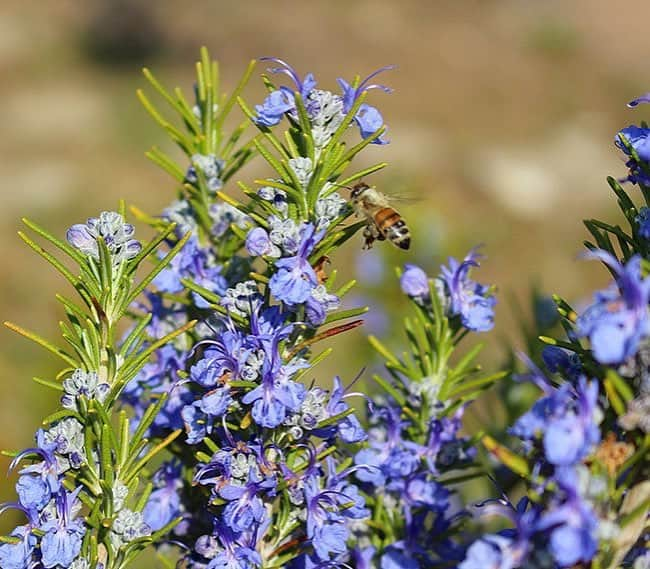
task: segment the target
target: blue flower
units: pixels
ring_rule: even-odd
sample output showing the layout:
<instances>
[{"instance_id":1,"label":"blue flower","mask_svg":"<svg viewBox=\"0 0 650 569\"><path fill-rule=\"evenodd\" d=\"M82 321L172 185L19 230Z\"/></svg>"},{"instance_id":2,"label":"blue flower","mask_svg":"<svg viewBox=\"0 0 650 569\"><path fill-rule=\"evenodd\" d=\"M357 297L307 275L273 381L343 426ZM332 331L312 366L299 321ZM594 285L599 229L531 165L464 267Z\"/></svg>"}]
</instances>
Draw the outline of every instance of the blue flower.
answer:
<instances>
[{"instance_id":1,"label":"blue flower","mask_svg":"<svg viewBox=\"0 0 650 569\"><path fill-rule=\"evenodd\" d=\"M203 394L198 400L193 401L190 405L188 401L183 401L184 404L180 410L180 415L184 424L187 435L187 442L190 444L195 444L203 440L206 436L212 432L214 420L223 416L228 410L233 401L229 386L226 380L226 375L220 377L222 385ZM191 370L196 374L196 366L206 367L204 363L207 360L201 360ZM205 374L209 376L212 374Z\"/></svg>"},{"instance_id":2,"label":"blue flower","mask_svg":"<svg viewBox=\"0 0 650 569\"><path fill-rule=\"evenodd\" d=\"M366 433L355 414L350 414L340 420L336 426L334 427L343 441L347 443L356 443L365 440L367 437ZM334 379L334 386L328 403L326 409L328 416L332 417L347 411L349 407L343 399L346 397L344 388L340 378L337 375Z\"/></svg>"},{"instance_id":3,"label":"blue flower","mask_svg":"<svg viewBox=\"0 0 650 569\"><path fill-rule=\"evenodd\" d=\"M616 144L625 154L630 155L630 152L626 146L621 142L620 137L623 137L636 152L640 159L646 161L650 160L650 129L645 127L640 127L632 125L621 130L616 139Z\"/></svg>"},{"instance_id":4,"label":"blue flower","mask_svg":"<svg viewBox=\"0 0 650 569\"><path fill-rule=\"evenodd\" d=\"M641 274L641 257L637 255L631 258L624 266L610 254L604 251L593 251L587 257L602 260L615 273L615 286L603 291L596 293L594 303L582 314L578 317L576 324L576 332L579 337L589 337L593 354L596 360L603 364L614 364L623 362L636 352L639 342L650 334L650 319L648 311L648 303L650 296L650 278L643 278Z\"/></svg>"},{"instance_id":5,"label":"blue flower","mask_svg":"<svg viewBox=\"0 0 650 569\"><path fill-rule=\"evenodd\" d=\"M228 385L207 392L199 401L195 403L202 412L211 417L221 417L226 411L233 401L232 397L230 393L230 389Z\"/></svg>"},{"instance_id":6,"label":"blue flower","mask_svg":"<svg viewBox=\"0 0 650 569\"><path fill-rule=\"evenodd\" d=\"M575 415L570 414L552 421L544 435L543 442L546 456L549 462L556 465L567 465L574 464L579 456L583 454L585 450L589 450L590 446L585 444L585 430Z\"/></svg>"},{"instance_id":7,"label":"blue flower","mask_svg":"<svg viewBox=\"0 0 650 569\"><path fill-rule=\"evenodd\" d=\"M510 432L526 441L532 441L541 437L546 461L557 466L565 466L577 463L588 454L600 440L600 431L598 427L600 412L597 405L598 385L596 381L588 383L583 376L575 388L566 382L556 389L548 387L548 395L536 402L531 410L517 420Z\"/></svg>"},{"instance_id":8,"label":"blue flower","mask_svg":"<svg viewBox=\"0 0 650 569\"><path fill-rule=\"evenodd\" d=\"M356 473L357 478L361 481L380 487L385 484L386 477L382 471L382 467L385 461L385 457L375 448L366 448L359 451L355 456L355 464L360 467Z\"/></svg>"},{"instance_id":9,"label":"blue flower","mask_svg":"<svg viewBox=\"0 0 650 569\"><path fill-rule=\"evenodd\" d=\"M650 93L646 93L646 94L640 96L629 102L627 106L631 108L633 108L639 105L640 104L650 103Z\"/></svg>"},{"instance_id":10,"label":"blue flower","mask_svg":"<svg viewBox=\"0 0 650 569\"><path fill-rule=\"evenodd\" d=\"M374 567L372 561L375 554L376 550L373 546L369 546L362 549L356 548L352 550L352 557L354 561L354 567L357 569L373 569Z\"/></svg>"},{"instance_id":11,"label":"blue flower","mask_svg":"<svg viewBox=\"0 0 650 569\"><path fill-rule=\"evenodd\" d=\"M394 68L391 66L386 66L372 73L355 88L340 77L338 82L342 89L342 97L327 91L315 89L316 82L311 72L301 79L296 70L282 60L274 58L260 58L262 60L278 62L279 66L268 70L273 73L281 73L287 75L294 84L291 88L284 86L271 92L261 105L255 105L256 116L255 121L258 125L269 127L277 125L286 114L296 120L295 92L299 93L304 102L307 113L314 128L314 137L317 146L322 147L331 137L344 118L344 114L349 112L357 99L366 91L377 89L390 93L392 89L378 84L370 84L370 80L383 71ZM369 137L382 127L384 122L380 112L375 108L362 102L354 117L363 138ZM385 144L389 142L380 137L372 141L376 144Z\"/></svg>"},{"instance_id":12,"label":"blue flower","mask_svg":"<svg viewBox=\"0 0 650 569\"><path fill-rule=\"evenodd\" d=\"M569 465L577 462L586 456L600 440L600 431L597 424L600 419L600 411L597 404L598 398L598 383L594 381L587 383L586 378L581 378L576 390L576 399L572 409L556 420L550 422L544 436L544 448L549 462L556 465Z\"/></svg>"},{"instance_id":13,"label":"blue flower","mask_svg":"<svg viewBox=\"0 0 650 569\"><path fill-rule=\"evenodd\" d=\"M230 483L233 473L233 456L236 451L231 447L225 447L215 453L208 463L201 465L194 477L193 484L209 485L213 484L216 488L220 488L226 483ZM250 468L247 468L246 475L249 474ZM239 453L246 456L243 452ZM243 451L244 449L238 449Z\"/></svg>"},{"instance_id":14,"label":"blue flower","mask_svg":"<svg viewBox=\"0 0 650 569\"><path fill-rule=\"evenodd\" d=\"M264 256L279 257L281 253L279 247L272 242L266 230L260 227L257 227L250 230L247 236L245 245L248 252L253 256Z\"/></svg>"},{"instance_id":15,"label":"blue flower","mask_svg":"<svg viewBox=\"0 0 650 569\"><path fill-rule=\"evenodd\" d=\"M464 407L460 407L453 416L430 420L427 444L418 452L427 462L428 470L433 474L439 474L439 466L457 466L461 460L471 458L474 449L463 449L468 440L457 436L462 426L462 418L464 411Z\"/></svg>"},{"instance_id":16,"label":"blue flower","mask_svg":"<svg viewBox=\"0 0 650 569\"><path fill-rule=\"evenodd\" d=\"M227 484L219 490L219 497L229 501L223 512L223 522L236 533L252 529L253 524L261 524L267 514L260 495L264 492L275 488L276 482L274 478L263 478L254 467L249 470L248 480L244 485L234 484Z\"/></svg>"},{"instance_id":17,"label":"blue flower","mask_svg":"<svg viewBox=\"0 0 650 569\"><path fill-rule=\"evenodd\" d=\"M274 344L288 338L294 328L294 323L287 322L288 313L281 311L280 306L273 306L260 311L256 311L251 314L250 330L252 334L248 337L254 341L257 345L267 350L271 350Z\"/></svg>"},{"instance_id":18,"label":"blue flower","mask_svg":"<svg viewBox=\"0 0 650 569\"><path fill-rule=\"evenodd\" d=\"M11 536L19 540L15 543L0 543L0 566L4 569L24 569L34 566L33 554L36 543L36 538L31 532L31 527L26 525L17 527L12 531Z\"/></svg>"},{"instance_id":19,"label":"blue flower","mask_svg":"<svg viewBox=\"0 0 650 569\"><path fill-rule=\"evenodd\" d=\"M392 89L386 86L378 84L368 84L371 80L382 72L394 69L395 65L387 65L375 71L365 78L356 88L340 77L337 81L343 92L344 111L347 113L352 107L356 101L363 93L374 89L378 89L386 93L392 93Z\"/></svg>"},{"instance_id":20,"label":"blue flower","mask_svg":"<svg viewBox=\"0 0 650 569\"><path fill-rule=\"evenodd\" d=\"M597 532L598 522L591 508L580 500L572 500L551 510L541 518L538 529L549 531L549 549L556 561L560 567L569 567L581 562L589 562L595 554L598 546Z\"/></svg>"},{"instance_id":21,"label":"blue flower","mask_svg":"<svg viewBox=\"0 0 650 569\"><path fill-rule=\"evenodd\" d=\"M190 566L205 569L256 569L262 566L261 557L255 549L254 537L240 537L224 523L214 520L214 535L200 537L197 541L195 548L201 557L208 559L207 564L202 560L198 563Z\"/></svg>"},{"instance_id":22,"label":"blue flower","mask_svg":"<svg viewBox=\"0 0 650 569\"><path fill-rule=\"evenodd\" d=\"M311 535L311 541L317 556L322 560L328 560L331 554L341 554L347 551L346 543L349 535L349 531L343 523L324 523L321 525L315 526Z\"/></svg>"},{"instance_id":23,"label":"blue flower","mask_svg":"<svg viewBox=\"0 0 650 569\"><path fill-rule=\"evenodd\" d=\"M473 249L460 264L455 258L448 258L449 267L441 266L441 277L445 284L451 303L450 310L452 315L459 315L462 323L469 330L480 332L491 330L494 324L494 307L496 303L496 299L492 294L489 287L480 284L470 279L469 274L471 268L480 266L478 262L479 256Z\"/></svg>"},{"instance_id":24,"label":"blue flower","mask_svg":"<svg viewBox=\"0 0 650 569\"><path fill-rule=\"evenodd\" d=\"M385 473L390 477L398 479L400 483L405 479L415 472L419 464L419 456L413 452L405 444L403 448L392 448L386 461L383 466Z\"/></svg>"},{"instance_id":25,"label":"blue flower","mask_svg":"<svg viewBox=\"0 0 650 569\"><path fill-rule=\"evenodd\" d=\"M210 461L200 467L194 478L193 483L212 487L211 494L214 498L224 498L230 501L236 500L241 508L248 508L248 512L242 512L231 510L229 515L233 516L233 524L241 516L252 515L255 519L259 503L249 503L254 497L258 497L266 493L274 494L276 485L276 479L272 469L272 465L266 459L264 455L265 450L259 441L254 440L245 444L240 442L233 446L225 446L211 457Z\"/></svg>"},{"instance_id":26,"label":"blue flower","mask_svg":"<svg viewBox=\"0 0 650 569\"><path fill-rule=\"evenodd\" d=\"M256 569L261 567L261 559L259 555L255 550L248 547L243 547L233 544L233 548L229 550L224 550L215 556L206 567L206 569Z\"/></svg>"},{"instance_id":27,"label":"blue flower","mask_svg":"<svg viewBox=\"0 0 650 569\"><path fill-rule=\"evenodd\" d=\"M61 476L63 471L55 453L57 449L57 441L47 441L46 433L43 429L39 429L36 434L37 446L23 450L14 458L10 465L10 469L15 468L18 463L24 458L28 456L33 455L40 457L43 461L32 464L21 469L20 473L24 475L29 474L35 474L39 476L44 483L46 483L51 494L55 494L61 486Z\"/></svg>"},{"instance_id":28,"label":"blue flower","mask_svg":"<svg viewBox=\"0 0 650 569\"><path fill-rule=\"evenodd\" d=\"M403 419L402 407L390 401L379 403L375 400L369 407L368 445L355 455L354 473L366 495L380 494L385 497L384 503L390 517L404 521L400 531L403 541L392 545L389 551L383 552L382 561L389 567L411 566L426 567L433 566L435 558L460 559L462 553L451 538L443 537L432 539L432 535L446 535L453 524L447 513L450 509L450 493L437 480L439 468L452 469L473 455L466 439L458 437L463 409L459 409L453 416L431 419L425 445L413 440L412 430L414 425Z\"/></svg>"},{"instance_id":29,"label":"blue flower","mask_svg":"<svg viewBox=\"0 0 650 569\"><path fill-rule=\"evenodd\" d=\"M225 370L218 365L215 365L212 357L204 357L191 367L190 372L190 380L205 388L214 387L227 374L231 371L229 370Z\"/></svg>"},{"instance_id":30,"label":"blue flower","mask_svg":"<svg viewBox=\"0 0 650 569\"><path fill-rule=\"evenodd\" d=\"M233 401L229 385L225 385L209 391L204 394L200 399L182 407L180 413L182 419L187 433L187 442L190 444L195 444L201 441L212 432L214 420L225 415Z\"/></svg>"},{"instance_id":31,"label":"blue flower","mask_svg":"<svg viewBox=\"0 0 650 569\"><path fill-rule=\"evenodd\" d=\"M526 441L534 439L540 435L544 430L547 424L548 419L556 412L556 409L563 409L565 406L565 399L569 397L569 393L570 388L569 384L563 384L560 388L551 395L543 398L536 401L531 409L519 418L509 430L511 434L520 438Z\"/></svg>"},{"instance_id":32,"label":"blue flower","mask_svg":"<svg viewBox=\"0 0 650 569\"><path fill-rule=\"evenodd\" d=\"M366 505L366 500L360 492L358 487L349 481L352 474L359 468L355 467L338 470L338 464L332 456L326 457L327 471L327 477L325 483L327 490L334 499L331 503L332 507L338 505L340 515L344 517L358 520L369 517L370 512Z\"/></svg>"},{"instance_id":33,"label":"blue flower","mask_svg":"<svg viewBox=\"0 0 650 569\"><path fill-rule=\"evenodd\" d=\"M328 312L335 310L340 307L340 301L339 297L327 291L325 285L319 284L311 290L311 293L306 302L305 307L305 311L308 322L315 326L319 326L324 323Z\"/></svg>"},{"instance_id":34,"label":"blue flower","mask_svg":"<svg viewBox=\"0 0 650 569\"><path fill-rule=\"evenodd\" d=\"M406 264L405 269L400 278L400 285L403 292L407 295L414 298L424 299L428 298L430 294L429 281L428 277L424 271L418 266L411 264Z\"/></svg>"},{"instance_id":35,"label":"blue flower","mask_svg":"<svg viewBox=\"0 0 650 569\"><path fill-rule=\"evenodd\" d=\"M199 343L197 347L202 345L207 347L203 358L191 367L190 376L193 381L205 388L211 388L228 379L238 380L243 379L249 380L252 378L244 376L247 361L252 351L252 347L244 335L230 326L217 334L214 339L207 339Z\"/></svg>"},{"instance_id":36,"label":"blue flower","mask_svg":"<svg viewBox=\"0 0 650 569\"><path fill-rule=\"evenodd\" d=\"M304 224L301 230L301 243L296 255L278 260L275 264L277 271L271 278L269 284L270 289L275 298L284 302L290 306L306 302L310 296L312 291L319 284L316 273L310 264L308 258L318 242L322 239L324 232L316 232L314 224Z\"/></svg>"},{"instance_id":37,"label":"blue flower","mask_svg":"<svg viewBox=\"0 0 650 569\"><path fill-rule=\"evenodd\" d=\"M181 410L181 415L187 436L186 440L188 444L196 444L201 442L206 436L212 432L212 422L209 421L209 417L194 403L193 404L184 406Z\"/></svg>"},{"instance_id":38,"label":"blue flower","mask_svg":"<svg viewBox=\"0 0 650 569\"><path fill-rule=\"evenodd\" d=\"M360 106L358 111L355 116L355 121L359 128L361 136L363 139L370 137L384 125L384 120L379 110L363 102ZM383 135L374 140L372 143L381 145L388 144L389 141L384 139Z\"/></svg>"},{"instance_id":39,"label":"blue flower","mask_svg":"<svg viewBox=\"0 0 650 569\"><path fill-rule=\"evenodd\" d=\"M372 73L367 77L355 88L351 85L341 78L337 80L343 92L343 112L348 113L356 101L363 93L373 89L378 89L389 94L393 90L383 85L377 84L369 84L370 80L382 72L394 68L394 66L385 66ZM362 138L367 138L373 134L382 127L384 123L383 118L377 109L363 102L354 117L355 121L359 127ZM384 140L382 136L373 141L374 144L385 144L389 141Z\"/></svg>"},{"instance_id":40,"label":"blue flower","mask_svg":"<svg viewBox=\"0 0 650 569\"><path fill-rule=\"evenodd\" d=\"M246 394L241 401L246 404L253 404L252 415L257 424L269 428L274 428L280 425L286 418L288 411L298 411L305 396L306 389L304 385L291 380L290 376L305 365L301 364L291 364L283 366L278 351L276 339L271 347L267 347L262 374L262 384Z\"/></svg>"},{"instance_id":41,"label":"blue flower","mask_svg":"<svg viewBox=\"0 0 650 569\"><path fill-rule=\"evenodd\" d=\"M302 81L296 71L296 70L284 61L278 58L266 57L262 57L259 61L271 61L279 64L281 67L269 68L270 72L275 74L277 73L286 75L291 78L296 88L296 91L300 93L303 99L306 99L311 91L315 88L316 82L312 73L308 73Z\"/></svg>"},{"instance_id":42,"label":"blue flower","mask_svg":"<svg viewBox=\"0 0 650 569\"><path fill-rule=\"evenodd\" d=\"M639 214L635 217L635 221L638 225L637 231L639 236L645 239L650 239L650 208L644 206L639 209Z\"/></svg>"},{"instance_id":43,"label":"blue flower","mask_svg":"<svg viewBox=\"0 0 650 569\"><path fill-rule=\"evenodd\" d=\"M252 416L258 424L271 427L279 425L285 418L288 410L296 411L304 398L305 387L291 380L291 375L306 365L300 361L284 365L278 353L278 344L287 337L294 325L286 323L287 314L283 314L276 306L260 312L257 307L250 313L250 326L251 334L245 335L238 331L230 318L223 321L225 329L217 333L215 339L207 339L198 343L195 349L201 346L206 347L204 357L191 368L190 379L209 391L181 411L188 433L188 441L192 444L201 440L211 431L214 418L219 417L226 413L233 399L229 383L233 381L261 381L261 385L249 392L240 400L244 403L253 404Z\"/></svg>"},{"instance_id":44,"label":"blue flower","mask_svg":"<svg viewBox=\"0 0 650 569\"><path fill-rule=\"evenodd\" d=\"M41 476L26 474L20 477L16 485L16 489L20 502L25 508L39 511L43 509L49 501L52 494L50 487Z\"/></svg>"},{"instance_id":45,"label":"blue flower","mask_svg":"<svg viewBox=\"0 0 650 569\"><path fill-rule=\"evenodd\" d=\"M310 540L319 559L324 561L329 560L331 554L339 554L347 551L346 544L349 534L343 518L337 511L338 505L337 497L330 489L320 489L319 478L315 475L307 477L304 482L305 503L307 514L306 526L307 536Z\"/></svg>"},{"instance_id":46,"label":"blue flower","mask_svg":"<svg viewBox=\"0 0 650 569\"><path fill-rule=\"evenodd\" d=\"M411 505L418 506L425 506L435 510L444 511L449 503L449 493L443 486L432 480L428 480L425 476L421 475L410 479L407 483L404 497Z\"/></svg>"},{"instance_id":47,"label":"blue flower","mask_svg":"<svg viewBox=\"0 0 650 569\"><path fill-rule=\"evenodd\" d=\"M616 138L616 145L629 156L630 152L620 139L622 137L625 139L638 155L641 160L650 160L650 128L631 125L621 130Z\"/></svg>"},{"instance_id":48,"label":"blue flower","mask_svg":"<svg viewBox=\"0 0 650 569\"><path fill-rule=\"evenodd\" d=\"M255 120L257 124L269 127L277 125L286 113L295 109L295 103L294 96L291 90L285 87L281 87L280 89L273 91L269 94L261 105L256 105L255 108L257 114Z\"/></svg>"},{"instance_id":49,"label":"blue flower","mask_svg":"<svg viewBox=\"0 0 650 569\"><path fill-rule=\"evenodd\" d=\"M401 411L396 407L388 406L376 408L371 417L372 421L377 421L381 427L369 429L370 441L370 446L358 452L355 456L355 464L360 467L355 474L359 480L378 486L387 484L400 493L405 491L405 486L409 477L416 471L421 461L420 453L421 447L407 438L402 438L402 431L409 423L400 419Z\"/></svg>"},{"instance_id":50,"label":"blue flower","mask_svg":"<svg viewBox=\"0 0 650 569\"><path fill-rule=\"evenodd\" d=\"M262 105L256 105L255 108L257 114L255 120L257 124L269 127L278 124L286 113L290 112L295 110L295 101L292 89L285 87L281 87L280 89L273 91L267 96ZM270 61L278 63L281 67L269 68L270 73L280 73L289 76L295 85L295 90L300 93L301 97L306 100L316 84L313 74L309 73L301 80L295 69L282 60L276 58L264 57L260 61Z\"/></svg>"},{"instance_id":51,"label":"blue flower","mask_svg":"<svg viewBox=\"0 0 650 569\"><path fill-rule=\"evenodd\" d=\"M633 155L627 146L633 149L641 162L639 163L633 158L627 161L626 165L629 169L629 174L627 180L633 183L637 183L646 184L650 183L650 177L648 172L650 157L650 128L632 125L625 128L618 133L615 142L616 146L624 152L627 156ZM626 144L621 140L625 140Z\"/></svg>"},{"instance_id":52,"label":"blue flower","mask_svg":"<svg viewBox=\"0 0 650 569\"><path fill-rule=\"evenodd\" d=\"M402 551L396 547L392 546L386 547L386 549L380 560L380 569L420 569L420 564L414 559L409 557Z\"/></svg>"},{"instance_id":53,"label":"blue flower","mask_svg":"<svg viewBox=\"0 0 650 569\"><path fill-rule=\"evenodd\" d=\"M564 349L556 346L549 345L544 348L542 352L542 358L547 369L552 373L562 373L564 377L574 383L578 381L582 373L582 366L578 354L571 354Z\"/></svg>"},{"instance_id":54,"label":"blue flower","mask_svg":"<svg viewBox=\"0 0 650 569\"><path fill-rule=\"evenodd\" d=\"M181 507L180 490L183 486L181 475L181 464L177 461L171 461L162 465L160 469L155 473L153 482L157 489L152 492L146 505L142 513L144 521L153 531L157 531L168 524L181 513Z\"/></svg>"},{"instance_id":55,"label":"blue flower","mask_svg":"<svg viewBox=\"0 0 650 569\"><path fill-rule=\"evenodd\" d=\"M48 569L58 566L67 568L80 553L82 542L86 529L82 521L74 519L80 506L77 496L82 488L78 488L70 494L62 488L56 496L56 517L45 522L39 529L44 532L40 545L43 566Z\"/></svg>"},{"instance_id":56,"label":"blue flower","mask_svg":"<svg viewBox=\"0 0 650 569\"><path fill-rule=\"evenodd\" d=\"M511 546L511 540L505 537L497 535L486 535L481 539L473 543L468 550L466 558L458 567L458 569L512 569L517 566L514 558L510 550Z\"/></svg>"}]
</instances>

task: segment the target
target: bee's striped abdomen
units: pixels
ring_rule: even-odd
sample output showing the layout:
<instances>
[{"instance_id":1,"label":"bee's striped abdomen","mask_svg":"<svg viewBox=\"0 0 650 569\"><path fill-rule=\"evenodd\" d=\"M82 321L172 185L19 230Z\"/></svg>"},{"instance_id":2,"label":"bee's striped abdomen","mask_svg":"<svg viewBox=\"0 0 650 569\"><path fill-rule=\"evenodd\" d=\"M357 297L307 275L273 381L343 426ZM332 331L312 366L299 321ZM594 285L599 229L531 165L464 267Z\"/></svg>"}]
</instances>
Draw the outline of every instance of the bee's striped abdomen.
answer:
<instances>
[{"instance_id":1,"label":"bee's striped abdomen","mask_svg":"<svg viewBox=\"0 0 650 569\"><path fill-rule=\"evenodd\" d=\"M390 207L382 207L374 214L374 220L377 227L382 234L395 245L400 248L405 250L409 248L410 244L410 230L401 216L396 210Z\"/></svg>"}]
</instances>

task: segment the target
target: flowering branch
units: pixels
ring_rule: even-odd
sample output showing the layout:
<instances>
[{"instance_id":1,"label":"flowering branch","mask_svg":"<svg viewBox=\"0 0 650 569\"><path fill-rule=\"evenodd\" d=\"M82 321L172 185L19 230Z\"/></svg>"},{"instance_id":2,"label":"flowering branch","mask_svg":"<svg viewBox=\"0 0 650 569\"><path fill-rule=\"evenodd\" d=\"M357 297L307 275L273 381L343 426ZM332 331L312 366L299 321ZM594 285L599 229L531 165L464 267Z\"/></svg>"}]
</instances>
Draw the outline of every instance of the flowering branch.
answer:
<instances>
[{"instance_id":1,"label":"flowering branch","mask_svg":"<svg viewBox=\"0 0 650 569\"><path fill-rule=\"evenodd\" d=\"M478 256L473 250L461 263L452 258L438 277L431 279L416 265L407 265L400 278L402 289L408 296L415 311L415 317L404 319L409 350L401 357L394 354L374 336L370 338L371 344L384 359L388 378L378 374L372 376L380 390L368 405L370 427L368 444L353 458L357 466L356 477L360 480L373 521L358 526L354 556L358 567L367 567L375 558L384 567L438 567L453 559L462 560L465 545L455 539L467 517L461 508L454 511L451 499L457 484L484 474L475 460L476 451L470 438L459 436L464 409L479 393L505 374L482 375L474 361L481 348L479 344L453 365L452 360L455 349L470 331L487 331L492 327L496 300L491 289L472 281L468 271L478 265Z\"/></svg>"},{"instance_id":2,"label":"flowering branch","mask_svg":"<svg viewBox=\"0 0 650 569\"><path fill-rule=\"evenodd\" d=\"M152 350L139 350L145 339L145 327L151 316L144 314L123 341L117 336L119 324L123 322L133 300L171 260L186 238L161 259L137 282L135 274L142 263L156 252L161 239L156 239L143 247L134 237L134 227L124 222L123 214L103 211L99 218L93 218L68 230L67 241L62 241L31 221L25 220L25 225L63 255L62 260L21 232L20 237L59 272L76 289L78 300L57 296L64 309L67 321L61 323L62 338L68 346L65 350L44 339L13 324L6 325L60 357L68 365L57 374L56 381L42 380L38 382L62 393L62 408L43 420L45 427L36 433L36 446L15 454L12 469L25 460L30 464L21 468L17 486L18 502L4 505L1 509L16 508L24 513L28 523L18 527L0 548L0 565L7 567L33 566L96 567L111 569L124 567L144 548L159 537L142 519L142 507L150 491L142 477L149 462L179 435L178 431L164 443L151 447L144 435L146 421L132 434L130 420L124 412L116 412L116 402L125 386L146 364ZM185 327L170 332L157 342L163 346L193 326L190 321ZM152 405L148 411L152 421L156 407Z\"/></svg>"},{"instance_id":3,"label":"flowering branch","mask_svg":"<svg viewBox=\"0 0 650 569\"><path fill-rule=\"evenodd\" d=\"M560 567L642 567L648 558L643 546L643 530L650 506L650 486L648 480L648 424L643 418L649 407L647 372L648 337L650 333L648 258L647 206L650 195L646 144L650 130L632 125L619 133L614 143L627 157L628 176L623 180L607 179L630 229L593 219L584 221L594 241L586 241L587 258L601 261L614 278L610 287L595 294L593 303L579 314L561 296L554 297L566 338L540 337L547 345L542 354L546 374L528 361L529 373L521 377L539 387L543 396L509 429L517 447L516 453L490 438L484 440L487 449L526 480L527 496L514 506L505 495L484 509L488 514L500 514L512 522L514 529L506 534L487 534L470 547L461 569L475 569L489 563L496 567L544 564ZM621 183L638 185L646 206L639 207ZM645 97L631 103L648 102Z\"/></svg>"}]
</instances>

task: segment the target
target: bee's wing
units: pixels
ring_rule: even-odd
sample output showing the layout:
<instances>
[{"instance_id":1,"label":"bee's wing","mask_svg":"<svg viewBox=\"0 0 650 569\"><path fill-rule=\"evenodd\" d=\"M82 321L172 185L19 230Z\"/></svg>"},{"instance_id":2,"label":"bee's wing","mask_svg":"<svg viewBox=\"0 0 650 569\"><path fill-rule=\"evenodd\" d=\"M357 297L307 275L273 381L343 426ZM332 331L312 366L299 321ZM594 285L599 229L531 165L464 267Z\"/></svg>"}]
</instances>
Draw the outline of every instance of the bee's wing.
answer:
<instances>
[{"instance_id":1,"label":"bee's wing","mask_svg":"<svg viewBox=\"0 0 650 569\"><path fill-rule=\"evenodd\" d=\"M424 198L420 195L412 193L396 192L398 193L384 193L383 196L386 202L393 204L411 205L423 202Z\"/></svg>"},{"instance_id":2,"label":"bee's wing","mask_svg":"<svg viewBox=\"0 0 650 569\"><path fill-rule=\"evenodd\" d=\"M386 194L386 196L390 201L407 205L420 203L424 201L424 198L420 195L412 193L397 192L399 193L394 193Z\"/></svg>"}]
</instances>

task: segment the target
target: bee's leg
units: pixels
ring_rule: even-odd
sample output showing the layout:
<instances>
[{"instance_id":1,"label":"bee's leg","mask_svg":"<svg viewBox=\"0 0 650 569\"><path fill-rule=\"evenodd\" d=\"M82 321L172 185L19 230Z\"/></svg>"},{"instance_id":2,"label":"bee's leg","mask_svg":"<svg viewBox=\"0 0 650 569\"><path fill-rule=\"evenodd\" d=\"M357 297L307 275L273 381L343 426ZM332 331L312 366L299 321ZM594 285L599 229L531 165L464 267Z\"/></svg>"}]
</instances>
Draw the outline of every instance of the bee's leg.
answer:
<instances>
[{"instance_id":1,"label":"bee's leg","mask_svg":"<svg viewBox=\"0 0 650 569\"><path fill-rule=\"evenodd\" d=\"M384 238L374 225L368 225L364 228L363 235L365 239L363 249L371 249L373 244L375 240L379 239L380 240L384 239Z\"/></svg>"},{"instance_id":2,"label":"bee's leg","mask_svg":"<svg viewBox=\"0 0 650 569\"><path fill-rule=\"evenodd\" d=\"M363 230L364 244L362 249L372 249L372 244L375 239L371 226L367 225Z\"/></svg>"}]
</instances>

